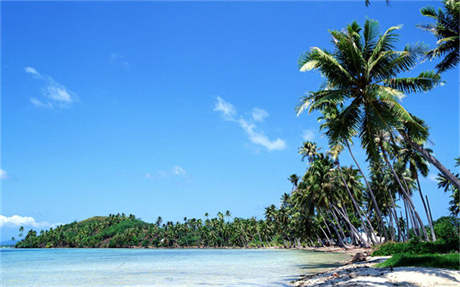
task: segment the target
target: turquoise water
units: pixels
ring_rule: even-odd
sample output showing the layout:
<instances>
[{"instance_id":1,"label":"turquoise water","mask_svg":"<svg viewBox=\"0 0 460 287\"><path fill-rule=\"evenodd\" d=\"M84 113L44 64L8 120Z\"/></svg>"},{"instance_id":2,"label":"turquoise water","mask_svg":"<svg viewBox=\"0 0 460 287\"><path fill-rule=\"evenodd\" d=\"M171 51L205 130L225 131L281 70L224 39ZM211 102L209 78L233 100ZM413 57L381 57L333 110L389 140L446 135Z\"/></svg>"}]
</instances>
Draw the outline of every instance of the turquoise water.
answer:
<instances>
[{"instance_id":1,"label":"turquoise water","mask_svg":"<svg viewBox=\"0 0 460 287\"><path fill-rule=\"evenodd\" d=\"M299 250L195 249L0 249L1 263L0 280L1 286L28 287L106 286L127 286L131 287L160 286L289 286L289 281L296 279L298 275L317 271L347 258L344 254L325 253Z\"/></svg>"}]
</instances>

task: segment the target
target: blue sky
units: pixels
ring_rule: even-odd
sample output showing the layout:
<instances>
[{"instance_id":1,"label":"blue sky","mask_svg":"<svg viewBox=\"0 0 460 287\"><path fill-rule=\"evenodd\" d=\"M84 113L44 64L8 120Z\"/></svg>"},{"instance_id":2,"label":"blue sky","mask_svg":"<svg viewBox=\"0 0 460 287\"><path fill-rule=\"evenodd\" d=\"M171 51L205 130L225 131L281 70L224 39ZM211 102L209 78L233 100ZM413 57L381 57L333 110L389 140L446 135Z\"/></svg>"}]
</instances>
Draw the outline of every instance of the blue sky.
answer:
<instances>
[{"instance_id":1,"label":"blue sky","mask_svg":"<svg viewBox=\"0 0 460 287\"><path fill-rule=\"evenodd\" d=\"M179 220L186 216L202 217L205 212L212 214L228 209L236 216L262 216L264 207L272 203L278 204L281 193L291 190L287 177L293 173L302 174L306 168L296 153L304 138L316 141L325 148L327 142L319 133L315 115L296 117L294 108L303 94L320 86L322 79L317 72L299 73L296 59L311 46L330 47L329 29L340 29L355 20L361 24L368 18L379 20L382 30L402 23L400 49L407 43L423 42L430 46L435 43L433 36L415 27L430 20L419 15L419 8L438 2L394 2L388 7L379 1L367 8L360 2L340 2L308 2L223 3L207 2L158 2L2 3L1 90L2 95L1 222L4 237L9 238L20 222L30 226L44 226L119 212L132 213L149 222L160 215L167 220ZM458 70L443 74L446 85L431 92L411 96L403 99L403 105L427 122L431 129L431 140L437 157L451 169L459 153ZM434 217L447 215L448 195L437 189L432 177L438 172L432 168L430 176L422 181L423 189L430 197ZM432 69L435 63L425 62L415 71ZM357 143L353 150L365 160ZM350 160L345 153L341 162L349 164Z\"/></svg>"}]
</instances>

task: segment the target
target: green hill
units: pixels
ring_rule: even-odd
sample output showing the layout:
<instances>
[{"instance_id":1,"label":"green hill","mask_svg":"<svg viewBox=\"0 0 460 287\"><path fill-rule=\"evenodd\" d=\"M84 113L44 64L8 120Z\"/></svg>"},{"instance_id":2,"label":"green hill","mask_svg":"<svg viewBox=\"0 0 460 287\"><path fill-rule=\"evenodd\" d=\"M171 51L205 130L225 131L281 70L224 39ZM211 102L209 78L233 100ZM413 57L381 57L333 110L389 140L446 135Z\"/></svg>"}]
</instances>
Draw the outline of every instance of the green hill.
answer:
<instances>
[{"instance_id":1,"label":"green hill","mask_svg":"<svg viewBox=\"0 0 460 287\"><path fill-rule=\"evenodd\" d=\"M136 218L132 215L126 216L122 215L95 216L82 221L63 225L41 232L37 236L37 232L33 230L29 231L24 240L17 243L15 247L24 248L62 247L130 247L139 245L142 238L147 238L147 235L153 231L154 225L145 222Z\"/></svg>"},{"instance_id":2,"label":"green hill","mask_svg":"<svg viewBox=\"0 0 460 287\"><path fill-rule=\"evenodd\" d=\"M161 217L157 218L156 223L147 223L131 215L127 216L122 214L92 217L82 221L59 226L45 231L41 231L39 235L34 229L29 231L24 239L15 245L19 248L46 248L67 247L94 248L143 247L252 247L274 245L280 245L283 239L274 231L274 227L263 220L235 218L231 221L225 219L230 217L229 213L225 215L219 212L218 217L203 219L190 219L184 218L184 222L171 222L161 223Z\"/></svg>"}]
</instances>

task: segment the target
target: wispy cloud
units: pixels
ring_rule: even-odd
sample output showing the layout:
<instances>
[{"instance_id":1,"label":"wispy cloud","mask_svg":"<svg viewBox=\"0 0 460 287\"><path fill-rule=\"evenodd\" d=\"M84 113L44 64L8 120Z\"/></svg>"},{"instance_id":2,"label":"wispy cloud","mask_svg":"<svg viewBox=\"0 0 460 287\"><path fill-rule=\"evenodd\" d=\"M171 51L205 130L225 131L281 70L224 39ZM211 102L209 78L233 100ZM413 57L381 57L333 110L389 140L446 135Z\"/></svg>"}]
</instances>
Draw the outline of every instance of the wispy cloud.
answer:
<instances>
[{"instance_id":1,"label":"wispy cloud","mask_svg":"<svg viewBox=\"0 0 460 287\"><path fill-rule=\"evenodd\" d=\"M242 116L238 117L238 113L232 104L226 101L220 97L217 97L215 105L213 110L220 113L225 120L237 123L246 133L250 141L255 144L260 145L264 147L269 151L285 149L286 145L285 141L279 138L272 140L267 137L263 132L258 130L255 122L260 122L264 121L269 114L265 110L258 108L253 108L251 115L251 120L245 119Z\"/></svg>"},{"instance_id":2,"label":"wispy cloud","mask_svg":"<svg viewBox=\"0 0 460 287\"><path fill-rule=\"evenodd\" d=\"M304 141L311 141L315 138L315 134L313 130L307 129L305 129L302 133L302 137Z\"/></svg>"},{"instance_id":3,"label":"wispy cloud","mask_svg":"<svg viewBox=\"0 0 460 287\"><path fill-rule=\"evenodd\" d=\"M228 102L227 102L220 97L217 97L217 101L216 102L213 110L217 112L220 112L224 118L224 119L229 120L234 120L234 116L236 115L236 110L232 104Z\"/></svg>"},{"instance_id":4,"label":"wispy cloud","mask_svg":"<svg viewBox=\"0 0 460 287\"><path fill-rule=\"evenodd\" d=\"M160 170L155 173L157 174L153 174L149 172L145 173L144 178L149 179L170 177L174 176L175 177L183 177L187 175L187 171L182 167L178 165L176 165L171 168L172 169L166 170Z\"/></svg>"},{"instance_id":5,"label":"wispy cloud","mask_svg":"<svg viewBox=\"0 0 460 287\"><path fill-rule=\"evenodd\" d=\"M75 102L77 98L75 94L66 87L56 81L50 76L44 75L40 73L33 67L28 66L23 69L26 73L31 75L35 78L40 80L44 82L44 86L42 89L40 98L32 97L30 99L31 104L37 107L42 108L66 108Z\"/></svg>"},{"instance_id":6,"label":"wispy cloud","mask_svg":"<svg viewBox=\"0 0 460 287\"><path fill-rule=\"evenodd\" d=\"M0 180L3 180L8 178L8 176L6 170L2 169L0 169Z\"/></svg>"},{"instance_id":7,"label":"wispy cloud","mask_svg":"<svg viewBox=\"0 0 460 287\"><path fill-rule=\"evenodd\" d=\"M177 176L182 176L186 175L186 171L183 167L179 166L178 167L177 165L173 167L173 174Z\"/></svg>"},{"instance_id":8,"label":"wispy cloud","mask_svg":"<svg viewBox=\"0 0 460 287\"><path fill-rule=\"evenodd\" d=\"M38 228L46 228L55 226L55 224L51 224L47 222L37 222L33 217L16 215L11 216L7 217L9 216L0 215L0 227L12 227L16 226L18 227L22 226L26 227L26 226Z\"/></svg>"},{"instance_id":9,"label":"wispy cloud","mask_svg":"<svg viewBox=\"0 0 460 287\"><path fill-rule=\"evenodd\" d=\"M254 121L259 122L263 122L269 115L270 114L266 111L262 109L255 107L257 108L253 108L252 113L252 117Z\"/></svg>"},{"instance_id":10,"label":"wispy cloud","mask_svg":"<svg viewBox=\"0 0 460 287\"><path fill-rule=\"evenodd\" d=\"M25 67L25 72L33 75L39 77L41 77L41 75L35 68L31 67L27 66L29 67Z\"/></svg>"}]
</instances>

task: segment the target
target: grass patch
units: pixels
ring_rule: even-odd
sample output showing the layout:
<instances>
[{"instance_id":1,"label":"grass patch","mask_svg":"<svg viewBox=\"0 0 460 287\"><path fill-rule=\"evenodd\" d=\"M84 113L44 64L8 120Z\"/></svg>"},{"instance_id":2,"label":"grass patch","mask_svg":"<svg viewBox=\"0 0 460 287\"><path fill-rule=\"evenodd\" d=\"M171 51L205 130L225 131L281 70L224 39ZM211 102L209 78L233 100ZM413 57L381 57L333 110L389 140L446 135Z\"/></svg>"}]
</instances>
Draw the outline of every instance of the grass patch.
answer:
<instances>
[{"instance_id":1,"label":"grass patch","mask_svg":"<svg viewBox=\"0 0 460 287\"><path fill-rule=\"evenodd\" d=\"M449 240L440 239L434 242L414 240L411 240L407 242L388 242L381 245L372 253L372 256L387 256L396 254L400 253L413 254L423 254L448 253L459 252L459 242L458 237L454 238Z\"/></svg>"},{"instance_id":2,"label":"grass patch","mask_svg":"<svg viewBox=\"0 0 460 287\"><path fill-rule=\"evenodd\" d=\"M377 267L390 267L413 266L442 268L458 270L460 270L460 253L440 254L425 254L419 255L403 253L401 254L396 254L387 260L381 263L377 264Z\"/></svg>"}]
</instances>

